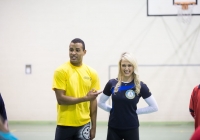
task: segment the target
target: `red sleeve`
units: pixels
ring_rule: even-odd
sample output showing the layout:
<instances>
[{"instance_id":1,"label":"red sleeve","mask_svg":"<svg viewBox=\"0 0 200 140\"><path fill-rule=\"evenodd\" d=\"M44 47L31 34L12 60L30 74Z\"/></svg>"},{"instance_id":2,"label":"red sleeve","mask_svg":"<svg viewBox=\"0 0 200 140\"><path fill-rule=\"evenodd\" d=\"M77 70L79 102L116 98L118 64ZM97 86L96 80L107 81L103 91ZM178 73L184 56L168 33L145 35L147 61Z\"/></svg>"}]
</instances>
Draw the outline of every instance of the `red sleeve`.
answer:
<instances>
[{"instance_id":1,"label":"red sleeve","mask_svg":"<svg viewBox=\"0 0 200 140\"><path fill-rule=\"evenodd\" d=\"M200 138L200 127L198 127L192 135L190 139L191 140L199 140Z\"/></svg>"}]
</instances>

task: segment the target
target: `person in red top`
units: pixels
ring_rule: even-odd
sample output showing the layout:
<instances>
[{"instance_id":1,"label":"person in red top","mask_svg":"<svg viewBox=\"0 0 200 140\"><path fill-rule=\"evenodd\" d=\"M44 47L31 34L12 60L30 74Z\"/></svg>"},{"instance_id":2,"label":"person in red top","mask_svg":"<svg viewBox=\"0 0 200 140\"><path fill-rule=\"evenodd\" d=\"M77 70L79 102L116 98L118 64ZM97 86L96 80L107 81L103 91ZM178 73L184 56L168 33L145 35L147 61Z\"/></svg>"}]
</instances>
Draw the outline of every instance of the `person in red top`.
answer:
<instances>
[{"instance_id":1,"label":"person in red top","mask_svg":"<svg viewBox=\"0 0 200 140\"><path fill-rule=\"evenodd\" d=\"M196 86L195 86L192 93L191 94L190 102L189 106L189 110L191 114L194 119L195 123L195 131L199 125L200 127L200 84Z\"/></svg>"},{"instance_id":2,"label":"person in red top","mask_svg":"<svg viewBox=\"0 0 200 140\"><path fill-rule=\"evenodd\" d=\"M193 133L190 139L191 140L200 140L200 126L197 128L196 129L194 133Z\"/></svg>"}]
</instances>

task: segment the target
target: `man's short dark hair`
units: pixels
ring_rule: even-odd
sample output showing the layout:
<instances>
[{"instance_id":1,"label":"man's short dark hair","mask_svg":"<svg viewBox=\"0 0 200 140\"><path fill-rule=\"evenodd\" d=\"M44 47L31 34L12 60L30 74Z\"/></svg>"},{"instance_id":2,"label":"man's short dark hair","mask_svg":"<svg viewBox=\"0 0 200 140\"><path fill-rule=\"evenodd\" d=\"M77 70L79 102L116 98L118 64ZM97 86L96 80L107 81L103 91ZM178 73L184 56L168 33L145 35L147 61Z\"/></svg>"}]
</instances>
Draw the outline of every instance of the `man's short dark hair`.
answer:
<instances>
[{"instance_id":1,"label":"man's short dark hair","mask_svg":"<svg viewBox=\"0 0 200 140\"><path fill-rule=\"evenodd\" d=\"M83 47L83 50L85 50L85 45L84 41L79 38L76 38L74 39L70 42L75 43L81 43Z\"/></svg>"}]
</instances>

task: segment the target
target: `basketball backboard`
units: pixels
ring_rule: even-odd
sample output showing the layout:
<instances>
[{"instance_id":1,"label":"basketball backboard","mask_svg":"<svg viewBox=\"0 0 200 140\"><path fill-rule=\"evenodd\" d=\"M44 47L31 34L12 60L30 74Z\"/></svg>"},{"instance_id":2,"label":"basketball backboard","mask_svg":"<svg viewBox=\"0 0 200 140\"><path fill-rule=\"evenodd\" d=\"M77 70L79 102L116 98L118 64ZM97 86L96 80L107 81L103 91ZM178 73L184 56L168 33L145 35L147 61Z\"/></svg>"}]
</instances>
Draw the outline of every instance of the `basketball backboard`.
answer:
<instances>
[{"instance_id":1,"label":"basketball backboard","mask_svg":"<svg viewBox=\"0 0 200 140\"><path fill-rule=\"evenodd\" d=\"M191 15L194 16L200 16L200 0L147 0L147 16L177 16L177 8L175 3L180 2L193 2L196 4L192 7L193 9Z\"/></svg>"}]
</instances>

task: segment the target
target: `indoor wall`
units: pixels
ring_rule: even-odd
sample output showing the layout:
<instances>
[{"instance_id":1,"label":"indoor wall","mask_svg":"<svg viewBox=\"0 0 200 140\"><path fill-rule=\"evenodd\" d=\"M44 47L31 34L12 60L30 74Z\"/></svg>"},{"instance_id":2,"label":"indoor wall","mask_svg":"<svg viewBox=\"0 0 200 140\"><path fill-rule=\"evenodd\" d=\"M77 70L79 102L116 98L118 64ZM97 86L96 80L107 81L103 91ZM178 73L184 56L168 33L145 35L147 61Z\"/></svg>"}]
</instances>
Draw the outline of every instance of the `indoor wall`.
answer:
<instances>
[{"instance_id":1,"label":"indoor wall","mask_svg":"<svg viewBox=\"0 0 200 140\"><path fill-rule=\"evenodd\" d=\"M193 120L189 113L189 103L190 95L194 87L200 83L200 16L192 16L191 22L187 24L178 21L176 16L147 16L147 1L143 0L109 0L111 1L103 0L99 1L95 0L87 0L83 1L77 0L16 0L0 0L0 91L4 99L7 111L8 119L21 121L26 120L31 121L35 120L48 121L56 121L56 99L54 91L52 89L52 81L54 70L60 65L68 60L68 47L71 40L78 37L85 41L87 53L84 57L84 62L94 68L98 73L100 78L102 91L109 78L117 77L117 66L121 53L126 51L132 53L136 56L139 65L140 79L146 83L157 101L159 108L158 112L150 114L140 115L139 118L142 121L191 121ZM109 114L98 107L97 121L107 121ZM25 65L31 65L31 74L27 74L25 70ZM138 107L142 107L147 106L141 97Z\"/></svg>"}]
</instances>

